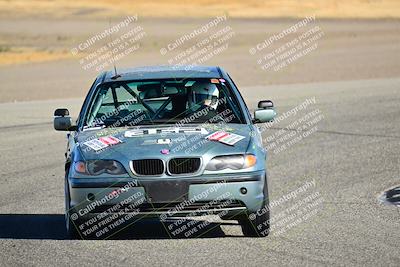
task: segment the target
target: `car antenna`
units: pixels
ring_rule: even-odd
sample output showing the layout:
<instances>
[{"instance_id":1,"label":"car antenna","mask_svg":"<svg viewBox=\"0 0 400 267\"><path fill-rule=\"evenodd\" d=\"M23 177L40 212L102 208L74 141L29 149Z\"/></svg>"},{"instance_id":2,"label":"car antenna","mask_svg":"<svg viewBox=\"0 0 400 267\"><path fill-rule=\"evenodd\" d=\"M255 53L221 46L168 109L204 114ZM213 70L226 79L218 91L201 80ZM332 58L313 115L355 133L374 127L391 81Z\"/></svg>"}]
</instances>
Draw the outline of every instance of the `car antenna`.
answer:
<instances>
[{"instance_id":1,"label":"car antenna","mask_svg":"<svg viewBox=\"0 0 400 267\"><path fill-rule=\"evenodd\" d=\"M114 60L113 59L114 75L114 76L110 78L113 79L113 80L121 77L122 76L118 74L117 71L116 65ZM111 18L109 18L109 25L110 33L109 38L110 36L110 42L113 43L112 33L111 28ZM114 56L113 49L111 50L112 56L113 58Z\"/></svg>"}]
</instances>

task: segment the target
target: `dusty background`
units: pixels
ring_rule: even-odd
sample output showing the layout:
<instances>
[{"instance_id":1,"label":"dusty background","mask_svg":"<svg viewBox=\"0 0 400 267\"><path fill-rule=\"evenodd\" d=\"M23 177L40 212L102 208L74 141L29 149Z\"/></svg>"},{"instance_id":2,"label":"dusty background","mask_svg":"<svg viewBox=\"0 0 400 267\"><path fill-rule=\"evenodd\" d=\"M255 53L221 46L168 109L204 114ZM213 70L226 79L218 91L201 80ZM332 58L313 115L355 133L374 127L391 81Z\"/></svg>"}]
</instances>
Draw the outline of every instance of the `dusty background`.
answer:
<instances>
[{"instance_id":1,"label":"dusty background","mask_svg":"<svg viewBox=\"0 0 400 267\"><path fill-rule=\"evenodd\" d=\"M117 63L117 67L124 67L163 64L167 64L167 58L160 55L160 48L209 21L215 16L226 15L228 19L224 24L230 26L236 34L229 42L229 48L205 64L222 66L230 72L240 86L251 85L285 84L289 83L344 80L395 77L399 76L400 34L400 1L365 1L359 0L339 1L188 1L182 6L179 1L154 1L150 4L146 1L63 1L16 1L0 1L0 78L2 82L0 89L0 102L79 97L84 96L93 79L98 74L94 71L84 71L79 64L79 57L73 56L70 50L81 42L109 27L121 21L128 15L138 15L138 21L134 24L142 26L147 35L140 41L141 49L129 55ZM326 35L320 40L318 49L283 70L276 72L264 72L257 66L255 57L249 54L249 48L270 36L278 33L307 16L316 15L316 23Z\"/></svg>"}]
</instances>

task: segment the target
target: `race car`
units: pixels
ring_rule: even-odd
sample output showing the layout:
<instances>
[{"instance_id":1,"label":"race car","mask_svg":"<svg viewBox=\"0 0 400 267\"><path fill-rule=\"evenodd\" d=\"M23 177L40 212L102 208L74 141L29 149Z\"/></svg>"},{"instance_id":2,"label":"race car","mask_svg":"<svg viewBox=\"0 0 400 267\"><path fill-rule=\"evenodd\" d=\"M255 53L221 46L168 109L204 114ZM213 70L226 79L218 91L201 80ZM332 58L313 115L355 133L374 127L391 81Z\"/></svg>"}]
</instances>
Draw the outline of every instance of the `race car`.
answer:
<instances>
[{"instance_id":1,"label":"race car","mask_svg":"<svg viewBox=\"0 0 400 267\"><path fill-rule=\"evenodd\" d=\"M57 109L54 114L54 128L59 131L69 131L65 165L65 218L67 231L72 238L102 238L125 225L149 218L157 218L163 223L174 217L188 217L207 215L219 215L222 219L238 221L245 236L258 237L268 236L269 230L269 199L266 166L267 152L263 144L260 132L256 124L272 121L277 114L271 100L260 101L253 114L248 109L237 87L227 72L220 67L190 66L153 66L103 72L96 78L85 99L77 120L73 122L66 108Z\"/></svg>"}]
</instances>

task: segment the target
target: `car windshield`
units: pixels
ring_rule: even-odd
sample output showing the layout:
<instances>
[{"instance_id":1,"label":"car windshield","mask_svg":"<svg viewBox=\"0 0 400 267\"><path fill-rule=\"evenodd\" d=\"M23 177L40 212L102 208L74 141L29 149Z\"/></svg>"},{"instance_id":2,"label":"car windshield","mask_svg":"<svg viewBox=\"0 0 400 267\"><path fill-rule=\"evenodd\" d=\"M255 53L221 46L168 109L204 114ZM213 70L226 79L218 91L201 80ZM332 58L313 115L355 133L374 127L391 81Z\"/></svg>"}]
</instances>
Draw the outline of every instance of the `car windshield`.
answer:
<instances>
[{"instance_id":1,"label":"car windshield","mask_svg":"<svg viewBox=\"0 0 400 267\"><path fill-rule=\"evenodd\" d=\"M94 96L91 101L89 110L85 118L85 122L84 127L109 126L117 127L154 124L199 123L245 123L240 107L236 98L223 79L187 79L179 81L175 80L129 81L121 81L102 84L98 87Z\"/></svg>"}]
</instances>

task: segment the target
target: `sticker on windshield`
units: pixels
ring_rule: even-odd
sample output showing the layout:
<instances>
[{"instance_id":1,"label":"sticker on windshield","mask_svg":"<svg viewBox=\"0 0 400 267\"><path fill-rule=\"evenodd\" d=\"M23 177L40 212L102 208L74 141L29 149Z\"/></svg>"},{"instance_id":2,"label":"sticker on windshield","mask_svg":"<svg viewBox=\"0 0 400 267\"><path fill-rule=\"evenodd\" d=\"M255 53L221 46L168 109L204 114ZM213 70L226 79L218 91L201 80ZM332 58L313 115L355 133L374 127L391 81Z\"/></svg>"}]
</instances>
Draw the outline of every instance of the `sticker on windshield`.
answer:
<instances>
[{"instance_id":1,"label":"sticker on windshield","mask_svg":"<svg viewBox=\"0 0 400 267\"><path fill-rule=\"evenodd\" d=\"M125 131L124 136L124 137L128 138L137 136L150 135L157 134L178 133L193 133L208 134L208 132L205 128L185 127L170 127L172 128L152 129L139 129L129 130Z\"/></svg>"},{"instance_id":2,"label":"sticker on windshield","mask_svg":"<svg viewBox=\"0 0 400 267\"><path fill-rule=\"evenodd\" d=\"M217 141L221 143L233 146L235 144L246 137L239 135L222 131L218 131L211 134L205 138L211 141Z\"/></svg>"}]
</instances>

